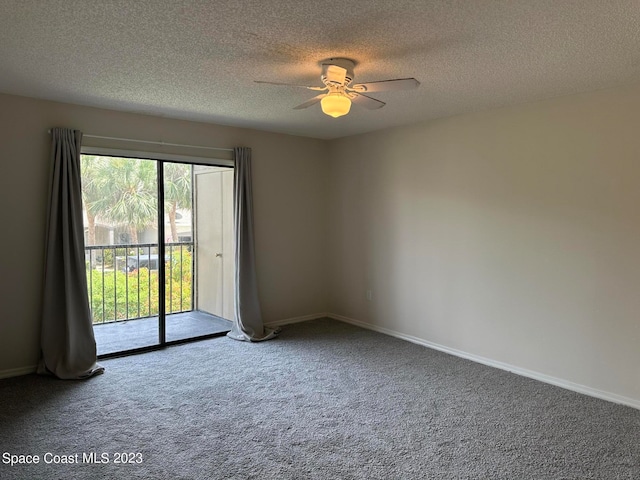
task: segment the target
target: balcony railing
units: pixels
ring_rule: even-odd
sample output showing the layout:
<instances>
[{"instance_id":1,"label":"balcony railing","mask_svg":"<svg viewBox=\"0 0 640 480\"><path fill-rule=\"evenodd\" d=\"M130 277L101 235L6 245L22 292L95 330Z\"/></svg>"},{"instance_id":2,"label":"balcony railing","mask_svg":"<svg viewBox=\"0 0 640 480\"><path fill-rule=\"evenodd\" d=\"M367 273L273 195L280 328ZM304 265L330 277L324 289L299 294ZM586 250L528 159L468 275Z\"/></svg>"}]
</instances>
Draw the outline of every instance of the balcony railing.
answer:
<instances>
[{"instance_id":1,"label":"balcony railing","mask_svg":"<svg viewBox=\"0 0 640 480\"><path fill-rule=\"evenodd\" d=\"M85 251L89 300L93 323L103 323L156 316L159 312L159 305L158 244L129 244L127 245L112 245L86 246ZM193 307L193 242L188 242L165 243L165 310L167 314L191 311Z\"/></svg>"}]
</instances>

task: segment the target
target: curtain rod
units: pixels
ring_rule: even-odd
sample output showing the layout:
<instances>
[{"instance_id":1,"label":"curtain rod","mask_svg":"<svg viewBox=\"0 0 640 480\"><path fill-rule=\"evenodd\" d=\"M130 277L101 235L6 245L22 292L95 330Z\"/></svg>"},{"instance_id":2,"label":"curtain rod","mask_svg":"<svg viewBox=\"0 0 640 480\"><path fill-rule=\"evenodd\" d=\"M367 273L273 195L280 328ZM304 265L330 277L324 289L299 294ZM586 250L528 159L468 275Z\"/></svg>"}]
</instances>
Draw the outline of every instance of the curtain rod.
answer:
<instances>
[{"instance_id":1,"label":"curtain rod","mask_svg":"<svg viewBox=\"0 0 640 480\"><path fill-rule=\"evenodd\" d=\"M173 146L180 147L201 149L223 151L233 152L233 148L227 148L213 147L192 145L173 143L169 143L161 141L156 141L140 140L117 137L101 136L97 135L83 134L83 137L98 139L111 140L130 142L139 143L151 144L165 146ZM49 135L52 130L48 130Z\"/></svg>"}]
</instances>

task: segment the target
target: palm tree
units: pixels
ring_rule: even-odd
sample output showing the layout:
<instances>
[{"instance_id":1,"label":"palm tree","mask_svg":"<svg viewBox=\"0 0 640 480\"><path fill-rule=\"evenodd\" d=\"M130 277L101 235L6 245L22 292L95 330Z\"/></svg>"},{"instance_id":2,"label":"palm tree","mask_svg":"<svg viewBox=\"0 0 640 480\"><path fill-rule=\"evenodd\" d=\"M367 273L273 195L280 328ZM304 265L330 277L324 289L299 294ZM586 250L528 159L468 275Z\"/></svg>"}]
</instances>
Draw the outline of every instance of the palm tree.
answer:
<instances>
[{"instance_id":1,"label":"palm tree","mask_svg":"<svg viewBox=\"0 0 640 480\"><path fill-rule=\"evenodd\" d=\"M176 223L176 214L178 208L187 209L191 209L192 200L191 167L190 165L175 163L164 163L164 177L165 203L170 223L171 237L172 242L178 242L178 235Z\"/></svg>"},{"instance_id":2,"label":"palm tree","mask_svg":"<svg viewBox=\"0 0 640 480\"><path fill-rule=\"evenodd\" d=\"M81 173L82 197L87 218L88 228L88 237L87 241L88 245L96 245L95 229L96 217L102 212L104 196L100 184L99 173L104 167L104 158L87 155L81 155Z\"/></svg>"},{"instance_id":3,"label":"palm tree","mask_svg":"<svg viewBox=\"0 0 640 480\"><path fill-rule=\"evenodd\" d=\"M96 173L96 180L103 193L103 197L96 207L100 209L101 214L107 221L128 227L130 235L130 243L138 244L138 231L143 229L157 221L157 176L156 165L155 161L124 158L109 158Z\"/></svg>"},{"instance_id":4,"label":"palm tree","mask_svg":"<svg viewBox=\"0 0 640 480\"><path fill-rule=\"evenodd\" d=\"M98 217L111 223L126 226L130 234L130 243L138 243L138 231L157 222L157 175L155 161L82 155L82 176L83 196L88 225L88 245L95 245L95 224ZM170 223L171 241L178 241L176 218L178 208L191 209L192 202L191 177L191 165L176 163L164 163L165 204Z\"/></svg>"}]
</instances>

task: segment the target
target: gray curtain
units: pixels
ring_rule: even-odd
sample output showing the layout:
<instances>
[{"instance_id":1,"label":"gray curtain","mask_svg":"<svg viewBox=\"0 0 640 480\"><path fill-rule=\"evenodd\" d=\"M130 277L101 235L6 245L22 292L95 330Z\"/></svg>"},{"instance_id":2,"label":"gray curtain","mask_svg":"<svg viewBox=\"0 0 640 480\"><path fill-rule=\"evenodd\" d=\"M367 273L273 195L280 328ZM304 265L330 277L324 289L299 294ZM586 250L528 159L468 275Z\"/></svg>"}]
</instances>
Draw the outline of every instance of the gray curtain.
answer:
<instances>
[{"instance_id":1,"label":"gray curtain","mask_svg":"<svg viewBox=\"0 0 640 480\"><path fill-rule=\"evenodd\" d=\"M43 306L41 321L41 357L38 368L38 373L49 373L63 379L83 379L104 371L96 362L96 347L88 301L84 247L80 162L80 150L82 135L80 131L54 127L51 132L52 139L51 150L51 178L46 240Z\"/></svg>"},{"instance_id":2,"label":"gray curtain","mask_svg":"<svg viewBox=\"0 0 640 480\"><path fill-rule=\"evenodd\" d=\"M235 246L235 289L234 306L235 320L228 336L233 339L245 341L260 341L272 338L278 333L279 329L264 328L259 302L255 266L255 255L253 221L251 170L251 148L234 148L234 224Z\"/></svg>"}]
</instances>

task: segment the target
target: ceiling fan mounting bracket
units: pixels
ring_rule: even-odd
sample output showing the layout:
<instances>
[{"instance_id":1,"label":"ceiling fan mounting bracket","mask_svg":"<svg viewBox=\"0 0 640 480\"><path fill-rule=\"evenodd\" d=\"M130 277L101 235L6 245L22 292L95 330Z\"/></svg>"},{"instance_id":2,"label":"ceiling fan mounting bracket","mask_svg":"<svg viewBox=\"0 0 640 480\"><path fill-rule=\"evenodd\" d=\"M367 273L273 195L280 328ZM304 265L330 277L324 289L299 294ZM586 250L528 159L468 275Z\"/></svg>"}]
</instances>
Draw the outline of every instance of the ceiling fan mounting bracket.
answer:
<instances>
[{"instance_id":1,"label":"ceiling fan mounting bracket","mask_svg":"<svg viewBox=\"0 0 640 480\"><path fill-rule=\"evenodd\" d=\"M324 84L328 86L332 85L337 86L347 86L354 80L354 69L356 65L356 62L350 59L342 58L329 58L320 62L322 69L321 79ZM344 75L344 81L341 76L336 77L330 69L331 66L335 66L340 67L346 71Z\"/></svg>"}]
</instances>

